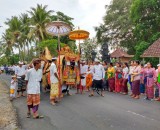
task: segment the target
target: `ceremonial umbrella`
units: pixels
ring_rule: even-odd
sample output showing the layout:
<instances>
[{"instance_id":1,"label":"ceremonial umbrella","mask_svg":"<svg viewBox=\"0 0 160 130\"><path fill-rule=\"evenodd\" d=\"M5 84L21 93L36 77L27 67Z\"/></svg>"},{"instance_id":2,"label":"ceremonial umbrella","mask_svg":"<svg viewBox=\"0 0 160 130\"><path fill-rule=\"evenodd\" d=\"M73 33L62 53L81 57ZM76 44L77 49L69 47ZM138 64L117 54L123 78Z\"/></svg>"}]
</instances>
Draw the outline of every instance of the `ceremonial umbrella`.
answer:
<instances>
[{"instance_id":1,"label":"ceremonial umbrella","mask_svg":"<svg viewBox=\"0 0 160 130\"><path fill-rule=\"evenodd\" d=\"M90 34L88 31L82 30L78 28L78 30L71 31L69 35L69 38L72 40L79 40L79 49L81 55L80 43L80 40L84 40L88 38L89 38L89 34Z\"/></svg>"},{"instance_id":2,"label":"ceremonial umbrella","mask_svg":"<svg viewBox=\"0 0 160 130\"><path fill-rule=\"evenodd\" d=\"M60 50L60 36L63 36L68 35L71 30L71 26L66 23L62 21L55 21L48 23L46 26L46 32L50 35L59 37L58 38L58 60L59 58L58 66L58 70L59 78L61 78L60 73L60 52L59 54Z\"/></svg>"},{"instance_id":3,"label":"ceremonial umbrella","mask_svg":"<svg viewBox=\"0 0 160 130\"><path fill-rule=\"evenodd\" d=\"M60 52L60 36L63 36L68 35L71 30L71 26L64 22L60 21L55 21L48 23L46 27L46 32L50 35L59 37L58 38L58 49Z\"/></svg>"}]
</instances>

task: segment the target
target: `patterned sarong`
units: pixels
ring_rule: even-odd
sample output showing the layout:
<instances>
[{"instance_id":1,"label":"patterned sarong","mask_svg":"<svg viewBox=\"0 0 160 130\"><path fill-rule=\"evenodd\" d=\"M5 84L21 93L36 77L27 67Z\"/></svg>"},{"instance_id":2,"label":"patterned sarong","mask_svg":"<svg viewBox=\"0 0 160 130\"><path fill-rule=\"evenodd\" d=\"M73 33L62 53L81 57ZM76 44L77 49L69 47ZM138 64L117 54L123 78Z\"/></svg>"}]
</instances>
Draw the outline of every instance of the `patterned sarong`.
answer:
<instances>
[{"instance_id":1,"label":"patterned sarong","mask_svg":"<svg viewBox=\"0 0 160 130\"><path fill-rule=\"evenodd\" d=\"M136 80L132 82L132 91L134 95L140 95L140 80Z\"/></svg>"},{"instance_id":2,"label":"patterned sarong","mask_svg":"<svg viewBox=\"0 0 160 130\"><path fill-rule=\"evenodd\" d=\"M36 106L40 104L40 94L28 94L27 97L27 105L31 106L30 105Z\"/></svg>"},{"instance_id":3,"label":"patterned sarong","mask_svg":"<svg viewBox=\"0 0 160 130\"><path fill-rule=\"evenodd\" d=\"M20 76L22 77L18 78L18 88L17 92L22 92L26 90L26 85L25 76Z\"/></svg>"},{"instance_id":4,"label":"patterned sarong","mask_svg":"<svg viewBox=\"0 0 160 130\"><path fill-rule=\"evenodd\" d=\"M54 99L59 97L59 84L57 83L52 83L51 86L50 95L50 99Z\"/></svg>"}]
</instances>

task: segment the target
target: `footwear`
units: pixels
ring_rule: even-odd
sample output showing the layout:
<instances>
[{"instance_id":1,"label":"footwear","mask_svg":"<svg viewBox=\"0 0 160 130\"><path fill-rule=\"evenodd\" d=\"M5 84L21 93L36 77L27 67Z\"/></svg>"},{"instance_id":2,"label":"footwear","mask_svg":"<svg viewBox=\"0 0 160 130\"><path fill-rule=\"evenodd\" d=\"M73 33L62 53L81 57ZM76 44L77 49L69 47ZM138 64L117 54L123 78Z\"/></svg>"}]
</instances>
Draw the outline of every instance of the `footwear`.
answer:
<instances>
[{"instance_id":1,"label":"footwear","mask_svg":"<svg viewBox=\"0 0 160 130\"><path fill-rule=\"evenodd\" d=\"M137 96L133 98L138 99L141 97Z\"/></svg>"},{"instance_id":2,"label":"footwear","mask_svg":"<svg viewBox=\"0 0 160 130\"><path fill-rule=\"evenodd\" d=\"M91 94L88 96L91 97L95 95Z\"/></svg>"},{"instance_id":3,"label":"footwear","mask_svg":"<svg viewBox=\"0 0 160 130\"><path fill-rule=\"evenodd\" d=\"M131 98L133 95L134 94L130 94Z\"/></svg>"},{"instance_id":4,"label":"footwear","mask_svg":"<svg viewBox=\"0 0 160 130\"><path fill-rule=\"evenodd\" d=\"M101 94L102 97L105 97L103 96L105 95Z\"/></svg>"},{"instance_id":5,"label":"footwear","mask_svg":"<svg viewBox=\"0 0 160 130\"><path fill-rule=\"evenodd\" d=\"M55 106L57 104L53 102L49 102L51 103L51 105Z\"/></svg>"},{"instance_id":6,"label":"footwear","mask_svg":"<svg viewBox=\"0 0 160 130\"><path fill-rule=\"evenodd\" d=\"M13 101L13 98L10 98L10 101Z\"/></svg>"},{"instance_id":7,"label":"footwear","mask_svg":"<svg viewBox=\"0 0 160 130\"><path fill-rule=\"evenodd\" d=\"M72 94L68 93L67 96L72 96Z\"/></svg>"},{"instance_id":8,"label":"footwear","mask_svg":"<svg viewBox=\"0 0 160 130\"><path fill-rule=\"evenodd\" d=\"M160 101L160 98L156 98L158 99L155 99L155 101Z\"/></svg>"},{"instance_id":9,"label":"footwear","mask_svg":"<svg viewBox=\"0 0 160 130\"><path fill-rule=\"evenodd\" d=\"M21 96L22 95L17 95L17 98L20 98Z\"/></svg>"},{"instance_id":10,"label":"footwear","mask_svg":"<svg viewBox=\"0 0 160 130\"><path fill-rule=\"evenodd\" d=\"M30 118L31 117L31 113L28 112L27 114L27 118Z\"/></svg>"},{"instance_id":11,"label":"footwear","mask_svg":"<svg viewBox=\"0 0 160 130\"><path fill-rule=\"evenodd\" d=\"M135 95L130 96L133 98L135 98Z\"/></svg>"},{"instance_id":12,"label":"footwear","mask_svg":"<svg viewBox=\"0 0 160 130\"><path fill-rule=\"evenodd\" d=\"M147 97L143 98L146 100L151 100Z\"/></svg>"},{"instance_id":13,"label":"footwear","mask_svg":"<svg viewBox=\"0 0 160 130\"><path fill-rule=\"evenodd\" d=\"M35 117L32 118L37 119L41 119L45 117L41 115L39 115Z\"/></svg>"},{"instance_id":14,"label":"footwear","mask_svg":"<svg viewBox=\"0 0 160 130\"><path fill-rule=\"evenodd\" d=\"M145 94L143 93L140 94L143 96L145 96Z\"/></svg>"}]
</instances>

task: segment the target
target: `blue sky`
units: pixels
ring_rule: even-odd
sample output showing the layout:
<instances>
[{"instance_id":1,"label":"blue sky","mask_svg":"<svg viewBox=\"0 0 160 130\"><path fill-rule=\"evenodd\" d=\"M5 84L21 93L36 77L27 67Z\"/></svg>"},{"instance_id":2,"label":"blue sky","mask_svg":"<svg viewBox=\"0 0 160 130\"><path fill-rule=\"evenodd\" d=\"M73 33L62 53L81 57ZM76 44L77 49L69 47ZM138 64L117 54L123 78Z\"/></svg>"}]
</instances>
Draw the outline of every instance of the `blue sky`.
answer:
<instances>
[{"instance_id":1,"label":"blue sky","mask_svg":"<svg viewBox=\"0 0 160 130\"><path fill-rule=\"evenodd\" d=\"M4 23L8 17L9 19L10 17L15 15L17 16L25 12L31 8L29 7L36 7L37 4L48 5L48 9L51 10L57 11L61 11L69 16L73 17L74 19L74 21L73 22L76 27L80 26L81 29L84 29L90 32L90 37L96 36L95 35L94 28L92 27L100 25L98 24L101 23L102 23L102 17L104 16L105 12L105 7L103 6L110 4L110 1L112 0L0 0L0 25L4 27L1 27L0 30L0 38L3 31L7 28L4 24Z\"/></svg>"}]
</instances>

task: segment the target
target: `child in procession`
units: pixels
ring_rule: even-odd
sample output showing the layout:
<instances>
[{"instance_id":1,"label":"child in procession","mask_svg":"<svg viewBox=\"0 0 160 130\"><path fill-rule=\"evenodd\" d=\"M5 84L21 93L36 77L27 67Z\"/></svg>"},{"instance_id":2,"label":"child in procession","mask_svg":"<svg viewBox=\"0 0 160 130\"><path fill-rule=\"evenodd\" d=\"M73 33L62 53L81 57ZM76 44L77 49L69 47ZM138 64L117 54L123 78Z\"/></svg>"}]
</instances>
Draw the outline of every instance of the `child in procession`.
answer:
<instances>
[{"instance_id":1,"label":"child in procession","mask_svg":"<svg viewBox=\"0 0 160 130\"><path fill-rule=\"evenodd\" d=\"M10 101L11 101L15 98L16 94L15 91L17 83L16 75L12 76L10 88Z\"/></svg>"}]
</instances>

